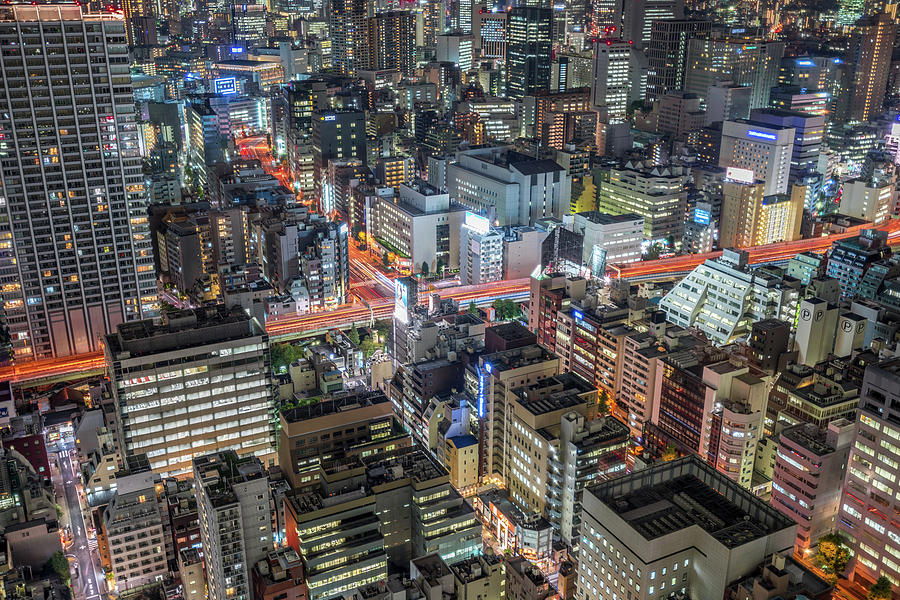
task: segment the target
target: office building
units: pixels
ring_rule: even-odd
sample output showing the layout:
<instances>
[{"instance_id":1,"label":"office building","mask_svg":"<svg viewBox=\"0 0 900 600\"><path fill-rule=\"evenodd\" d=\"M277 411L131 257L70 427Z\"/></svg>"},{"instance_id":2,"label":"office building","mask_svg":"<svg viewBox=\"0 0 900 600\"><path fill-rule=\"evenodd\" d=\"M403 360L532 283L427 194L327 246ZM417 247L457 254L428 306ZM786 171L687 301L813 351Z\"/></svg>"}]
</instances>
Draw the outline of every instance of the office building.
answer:
<instances>
[{"instance_id":1,"label":"office building","mask_svg":"<svg viewBox=\"0 0 900 600\"><path fill-rule=\"evenodd\" d=\"M735 84L751 87L750 109L768 107L770 89L776 85L779 69L785 46L785 42L737 36L720 38L712 34L703 38L697 37L687 41L687 61L684 87L684 91L706 98L710 88L720 81L730 81Z\"/></svg>"},{"instance_id":2,"label":"office building","mask_svg":"<svg viewBox=\"0 0 900 600\"><path fill-rule=\"evenodd\" d=\"M849 216L858 218L877 225L887 220L891 216L897 186L895 182L860 179L853 179L843 183L840 200L840 213Z\"/></svg>"},{"instance_id":3,"label":"office building","mask_svg":"<svg viewBox=\"0 0 900 600\"><path fill-rule=\"evenodd\" d=\"M113 588L120 593L149 584L167 575L166 543L163 529L164 523L157 486L160 482L159 475L149 471L124 473L117 476L115 493L103 512L103 527L112 565Z\"/></svg>"},{"instance_id":4,"label":"office building","mask_svg":"<svg viewBox=\"0 0 900 600\"><path fill-rule=\"evenodd\" d=\"M192 457L227 449L237 449L241 455L254 455L267 462L274 458L269 422L272 405L271 375L268 352L268 338L259 325L240 308L229 309L220 305L168 313L159 323L149 320L119 325L116 333L105 337L106 363L113 387L121 449L124 455L146 454L154 471L164 476L190 474Z\"/></svg>"},{"instance_id":5,"label":"office building","mask_svg":"<svg viewBox=\"0 0 900 600\"><path fill-rule=\"evenodd\" d=\"M752 367L732 364L725 353L712 346L698 346L673 352L664 357L658 369L654 386L655 403L650 422L645 430L645 443L661 449L672 443L681 453L698 453L719 471L745 488L750 488L757 441L762 437L766 390L761 372Z\"/></svg>"},{"instance_id":6,"label":"office building","mask_svg":"<svg viewBox=\"0 0 900 600\"><path fill-rule=\"evenodd\" d=\"M582 277L569 277L561 273L532 274L530 284L530 292L528 305L529 313L528 328L536 333L538 343L552 352L556 346L556 331L559 313L568 309L573 302L584 299L587 293L587 280Z\"/></svg>"},{"instance_id":7,"label":"office building","mask_svg":"<svg viewBox=\"0 0 900 600\"><path fill-rule=\"evenodd\" d=\"M853 422L841 419L829 423L826 430L810 424L803 424L784 429L779 436L772 487L771 505L798 523L797 537L794 548L804 551L815 546L821 536L834 530L837 526L836 520L840 506L842 485L847 469L848 459L856 428Z\"/></svg>"},{"instance_id":8,"label":"office building","mask_svg":"<svg viewBox=\"0 0 900 600\"><path fill-rule=\"evenodd\" d=\"M644 219L638 214L629 214L613 215L596 211L575 213L573 221L573 230L583 236L583 264L588 265L595 276L604 277L607 265L633 262L641 260L641 247L644 237Z\"/></svg>"},{"instance_id":9,"label":"office building","mask_svg":"<svg viewBox=\"0 0 900 600\"><path fill-rule=\"evenodd\" d=\"M630 593L632 598L651 600L672 593L684 593L693 598L717 598L729 583L755 572L758 564L774 553L790 551L796 535L796 525L762 500L716 471L701 458L694 455L652 466L589 488L584 495L580 565L577 584L582 598L597 600L610 597L613 589Z\"/></svg>"},{"instance_id":10,"label":"office building","mask_svg":"<svg viewBox=\"0 0 900 600\"><path fill-rule=\"evenodd\" d=\"M660 21L664 22L669 21L679 22L684 20L684 0L634 0L632 1L616 1L616 8L615 21L621 24L620 37L630 42L639 50L644 50L651 40L653 24Z\"/></svg>"},{"instance_id":11,"label":"office building","mask_svg":"<svg viewBox=\"0 0 900 600\"><path fill-rule=\"evenodd\" d=\"M724 167L735 167L753 172L753 179L764 182L764 196L783 194L789 192L791 166L796 130L792 127L765 124L747 120L725 121L722 127L722 137L718 165Z\"/></svg>"},{"instance_id":12,"label":"office building","mask_svg":"<svg viewBox=\"0 0 900 600\"><path fill-rule=\"evenodd\" d=\"M481 528L472 509L451 485L446 471L420 448L398 450L391 456L366 459L355 457L334 463L323 474L315 490L286 497L285 505L287 543L303 557L310 600L325 600L376 581L387 579L387 563L406 564L413 558L435 554L450 564L471 558L481 552Z\"/></svg>"},{"instance_id":13,"label":"office building","mask_svg":"<svg viewBox=\"0 0 900 600\"><path fill-rule=\"evenodd\" d=\"M789 281L761 270L751 270L748 265L748 256L746 252L726 248L722 257L705 261L674 287L661 301L660 308L665 311L670 322L683 327L696 326L715 343L725 345L747 335L753 322L769 318L776 318L792 322L799 298L799 289Z\"/></svg>"},{"instance_id":14,"label":"office building","mask_svg":"<svg viewBox=\"0 0 900 600\"><path fill-rule=\"evenodd\" d=\"M600 39L594 43L593 60L593 76L591 86L591 103L599 112L601 121L608 123L625 122L630 101L634 99L640 88L638 70L636 64L635 49L633 44L620 39ZM637 86L635 80L636 73L638 78Z\"/></svg>"},{"instance_id":15,"label":"office building","mask_svg":"<svg viewBox=\"0 0 900 600\"><path fill-rule=\"evenodd\" d=\"M223 600L237 596L250 597L252 588L250 573L253 565L266 558L274 543L270 505L271 501L268 475L258 458L251 456L240 457L231 449L193 458L193 473L209 599Z\"/></svg>"},{"instance_id":16,"label":"office building","mask_svg":"<svg viewBox=\"0 0 900 600\"><path fill-rule=\"evenodd\" d=\"M528 6L519 6L508 11L507 22L506 66L507 70L507 96L514 98L520 98L541 91L549 90L551 65L551 34L553 15L551 9Z\"/></svg>"},{"instance_id":17,"label":"office building","mask_svg":"<svg viewBox=\"0 0 900 600\"><path fill-rule=\"evenodd\" d=\"M656 119L656 132L664 134L673 134L676 139L685 140L703 127L705 120L705 112L700 109L701 103L700 98L696 95L678 91L669 92L657 99L653 108Z\"/></svg>"},{"instance_id":18,"label":"office building","mask_svg":"<svg viewBox=\"0 0 900 600\"><path fill-rule=\"evenodd\" d=\"M772 89L770 96L770 103L773 108L798 112L811 116L824 116L828 113L831 100L828 92L823 90L811 89L799 86L780 86Z\"/></svg>"},{"instance_id":19,"label":"office building","mask_svg":"<svg viewBox=\"0 0 900 600\"><path fill-rule=\"evenodd\" d=\"M754 364L763 371L771 375L780 370L788 351L791 333L791 323L772 318L759 321L752 324L748 344Z\"/></svg>"},{"instance_id":20,"label":"office building","mask_svg":"<svg viewBox=\"0 0 900 600\"><path fill-rule=\"evenodd\" d=\"M402 269L413 273L426 272L440 272L442 268L457 269L460 265L460 230L466 213L460 206L450 204L450 195L440 192L422 180L416 179L399 186L397 196L377 196L370 208L366 234L372 250L382 255L386 254Z\"/></svg>"},{"instance_id":21,"label":"office building","mask_svg":"<svg viewBox=\"0 0 900 600\"><path fill-rule=\"evenodd\" d=\"M3 320L11 338L13 356L19 361L100 351L103 336L119 324L152 316L155 309L156 289L147 215L147 191L142 173L123 19L108 15L83 15L80 6L40 6L10 5L0 15L0 37L13 41L23 50L1 57L5 86L27 93L27 102L7 96L2 102L0 125L5 145L0 183L4 200L4 221L0 226L0 239L5 250L0 260L0 271L6 282L2 290ZM102 74L90 74L91 64L109 64ZM43 156L23 162L19 157ZM44 49L54 45L53 55ZM34 77L35 70L46 75Z\"/></svg>"},{"instance_id":22,"label":"office building","mask_svg":"<svg viewBox=\"0 0 900 600\"><path fill-rule=\"evenodd\" d=\"M357 393L334 393L329 397L311 405L280 411L280 422L279 465L294 489L299 490L317 483L317 475L324 464L334 459L349 456L369 456L384 452L387 446L404 447L411 443L394 418L393 405L382 392Z\"/></svg>"},{"instance_id":23,"label":"office building","mask_svg":"<svg viewBox=\"0 0 900 600\"><path fill-rule=\"evenodd\" d=\"M510 558L504 558L506 573L506 599L511 600L547 600L556 595L553 587L545 574L533 563L523 556L515 556Z\"/></svg>"},{"instance_id":24,"label":"office building","mask_svg":"<svg viewBox=\"0 0 900 600\"><path fill-rule=\"evenodd\" d=\"M449 569L453 573L457 600L475 600L491 598L500 598L505 596L506 570L502 557L490 554L485 554L448 564Z\"/></svg>"},{"instance_id":25,"label":"office building","mask_svg":"<svg viewBox=\"0 0 900 600\"><path fill-rule=\"evenodd\" d=\"M836 117L847 122L867 122L880 113L887 89L888 76L890 69L892 50L897 35L897 4L887 6L890 10L874 16L868 16L856 22L852 28L848 52L844 62L849 73L849 80L842 90Z\"/></svg>"},{"instance_id":26,"label":"office building","mask_svg":"<svg viewBox=\"0 0 900 600\"><path fill-rule=\"evenodd\" d=\"M447 192L470 211L488 217L494 226L531 225L543 218L554 217L561 220L563 215L569 214L571 198L571 177L562 166L549 159L539 159L517 152L511 147L486 147L470 150L460 150L456 155L457 162L447 167Z\"/></svg>"},{"instance_id":27,"label":"office building","mask_svg":"<svg viewBox=\"0 0 900 600\"><path fill-rule=\"evenodd\" d=\"M838 531L847 538L854 557L852 565L852 579L865 585L883 575L894 581L900 580L900 537L884 504L900 492L896 479L897 466L900 461L900 431L897 409L900 404L900 360L895 358L878 364L870 364L865 371L855 426L856 432L846 472L837 523Z\"/></svg>"},{"instance_id":28,"label":"office building","mask_svg":"<svg viewBox=\"0 0 900 600\"><path fill-rule=\"evenodd\" d=\"M503 233L498 229L492 228L488 219L470 212L466 212L465 220L460 231L460 239L459 243L460 253L459 259L460 277L460 285L468 285L500 281L503 277Z\"/></svg>"},{"instance_id":29,"label":"office building","mask_svg":"<svg viewBox=\"0 0 900 600\"><path fill-rule=\"evenodd\" d=\"M646 45L648 58L647 95L648 99L656 99L670 92L683 90L686 67L688 40L695 36L705 34L711 31L712 22L687 19L665 19L650 22L650 37Z\"/></svg>"},{"instance_id":30,"label":"office building","mask_svg":"<svg viewBox=\"0 0 900 600\"><path fill-rule=\"evenodd\" d=\"M642 444L644 424L651 421L656 402L656 370L661 366L661 359L677 349L694 346L700 342L696 337L688 334L683 328L667 324L661 312L651 318L656 325L653 330L644 332L636 331L630 333L623 339L622 364L622 373L619 379L620 383L615 395L617 408L630 429L632 439Z\"/></svg>"},{"instance_id":31,"label":"office building","mask_svg":"<svg viewBox=\"0 0 900 600\"><path fill-rule=\"evenodd\" d=\"M328 162L332 160L343 160L358 159L365 165L367 161L366 142L366 121L364 112L352 111L313 111L311 118L311 147L313 158L314 176L320 192L325 179Z\"/></svg>"},{"instance_id":32,"label":"office building","mask_svg":"<svg viewBox=\"0 0 900 600\"><path fill-rule=\"evenodd\" d=\"M747 118L750 113L750 106L752 90L749 86L735 84L729 81L720 81L709 87L708 95L706 101L705 124L710 125L714 123Z\"/></svg>"},{"instance_id":33,"label":"office building","mask_svg":"<svg viewBox=\"0 0 900 600\"><path fill-rule=\"evenodd\" d=\"M795 130L790 162L789 185L796 185L812 174L817 174L820 152L825 133L825 116L811 115L793 111L768 108L752 110L750 120L755 123L761 123Z\"/></svg>"},{"instance_id":34,"label":"office building","mask_svg":"<svg viewBox=\"0 0 900 600\"><path fill-rule=\"evenodd\" d=\"M688 177L688 170L680 166L661 166L629 160L624 166L611 168L608 180L602 178L598 191L598 211L612 215L635 214L644 218L644 239L652 241L665 241L670 235L679 240L683 232L687 198L685 188Z\"/></svg>"},{"instance_id":35,"label":"office building","mask_svg":"<svg viewBox=\"0 0 900 600\"><path fill-rule=\"evenodd\" d=\"M475 40L475 47L480 50L480 57L491 59L505 58L507 39L506 35L507 21L507 11L477 10L473 15L473 32Z\"/></svg>"},{"instance_id":36,"label":"office building","mask_svg":"<svg viewBox=\"0 0 900 600\"><path fill-rule=\"evenodd\" d=\"M466 72L472 68L474 56L474 37L468 34L452 33L437 36L437 62L451 62L459 67L461 71Z\"/></svg>"},{"instance_id":37,"label":"office building","mask_svg":"<svg viewBox=\"0 0 900 600\"><path fill-rule=\"evenodd\" d=\"M766 424L767 432L778 433L786 427L806 423L812 424L822 429L826 429L829 423L841 418L854 419L859 402L859 386L850 379L839 373L828 375L816 372L812 367L798 364L789 364L781 373L777 386L771 391L767 409Z\"/></svg>"},{"instance_id":38,"label":"office building","mask_svg":"<svg viewBox=\"0 0 900 600\"><path fill-rule=\"evenodd\" d=\"M723 191L719 233L719 244L723 247L745 248L764 245L784 241L792 241L800 238L800 229L804 205L804 196L800 187L794 186L791 194L764 195L765 185L762 181L753 181L752 171L729 169L734 179L726 179L723 185ZM742 180L741 175L748 176Z\"/></svg>"}]
</instances>

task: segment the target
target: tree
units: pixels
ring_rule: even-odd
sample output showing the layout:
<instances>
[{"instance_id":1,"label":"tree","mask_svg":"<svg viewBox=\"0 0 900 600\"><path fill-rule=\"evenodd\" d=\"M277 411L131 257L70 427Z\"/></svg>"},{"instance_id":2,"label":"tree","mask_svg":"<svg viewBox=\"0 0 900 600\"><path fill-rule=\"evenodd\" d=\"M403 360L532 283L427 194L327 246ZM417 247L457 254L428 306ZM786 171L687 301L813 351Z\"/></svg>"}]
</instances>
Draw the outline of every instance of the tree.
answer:
<instances>
[{"instance_id":1,"label":"tree","mask_svg":"<svg viewBox=\"0 0 900 600\"><path fill-rule=\"evenodd\" d=\"M384 266L386 268L390 266L390 261L389 257L388 252L384 251L382 255L382 263Z\"/></svg>"},{"instance_id":2,"label":"tree","mask_svg":"<svg viewBox=\"0 0 900 600\"><path fill-rule=\"evenodd\" d=\"M67 584L70 579L70 572L68 559L65 556L61 551L58 551L52 555L45 565L45 569L57 574Z\"/></svg>"},{"instance_id":3,"label":"tree","mask_svg":"<svg viewBox=\"0 0 900 600\"><path fill-rule=\"evenodd\" d=\"M675 248L675 239L674 235L669 235L667 238L667 244L670 250L674 250Z\"/></svg>"},{"instance_id":4,"label":"tree","mask_svg":"<svg viewBox=\"0 0 900 600\"><path fill-rule=\"evenodd\" d=\"M599 415L606 415L610 413L612 409L611 399L606 389L602 389L601 392L598 403L598 407Z\"/></svg>"},{"instance_id":5,"label":"tree","mask_svg":"<svg viewBox=\"0 0 900 600\"><path fill-rule=\"evenodd\" d=\"M445 266L444 261L440 258L439 257L436 261L436 266L435 270L437 275L441 276L443 275L443 271Z\"/></svg>"},{"instance_id":6,"label":"tree","mask_svg":"<svg viewBox=\"0 0 900 600\"><path fill-rule=\"evenodd\" d=\"M477 315L478 311L478 309L474 301L470 301L467 311L470 314Z\"/></svg>"},{"instance_id":7,"label":"tree","mask_svg":"<svg viewBox=\"0 0 900 600\"><path fill-rule=\"evenodd\" d=\"M350 330L347 337L355 346L359 347L360 341L361 343L360 336L358 329L354 325Z\"/></svg>"},{"instance_id":8,"label":"tree","mask_svg":"<svg viewBox=\"0 0 900 600\"><path fill-rule=\"evenodd\" d=\"M891 600L892 594L892 589L891 582L884 576L880 576L876 582L870 587L866 596L867 600Z\"/></svg>"},{"instance_id":9,"label":"tree","mask_svg":"<svg viewBox=\"0 0 900 600\"><path fill-rule=\"evenodd\" d=\"M666 462L676 459L678 455L677 449L674 443L670 442L665 449L661 455L661 459Z\"/></svg>"},{"instance_id":10,"label":"tree","mask_svg":"<svg viewBox=\"0 0 900 600\"><path fill-rule=\"evenodd\" d=\"M170 313L178 311L178 307L177 307L165 300L160 300L160 312L165 313Z\"/></svg>"},{"instance_id":11,"label":"tree","mask_svg":"<svg viewBox=\"0 0 900 600\"><path fill-rule=\"evenodd\" d=\"M816 561L826 575L826 581L832 585L836 583L840 574L844 571L851 557L845 538L839 534L831 533L818 538Z\"/></svg>"},{"instance_id":12,"label":"tree","mask_svg":"<svg viewBox=\"0 0 900 600\"><path fill-rule=\"evenodd\" d=\"M302 356L302 349L285 342L273 344L270 348L270 353L273 372L277 374L286 372L289 365Z\"/></svg>"},{"instance_id":13,"label":"tree","mask_svg":"<svg viewBox=\"0 0 900 600\"><path fill-rule=\"evenodd\" d=\"M421 272L423 277L428 277L430 268L428 262L424 260L421 266Z\"/></svg>"}]
</instances>

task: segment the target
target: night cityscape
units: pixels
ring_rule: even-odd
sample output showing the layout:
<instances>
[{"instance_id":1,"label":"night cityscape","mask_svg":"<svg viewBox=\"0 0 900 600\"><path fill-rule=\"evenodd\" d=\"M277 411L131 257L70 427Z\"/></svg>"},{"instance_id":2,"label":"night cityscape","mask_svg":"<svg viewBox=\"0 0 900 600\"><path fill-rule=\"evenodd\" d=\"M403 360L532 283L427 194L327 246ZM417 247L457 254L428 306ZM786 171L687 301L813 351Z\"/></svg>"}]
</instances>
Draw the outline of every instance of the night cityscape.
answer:
<instances>
[{"instance_id":1,"label":"night cityscape","mask_svg":"<svg viewBox=\"0 0 900 600\"><path fill-rule=\"evenodd\" d=\"M900 4L887 0L2 0L0 21L0 600L900 600Z\"/></svg>"}]
</instances>

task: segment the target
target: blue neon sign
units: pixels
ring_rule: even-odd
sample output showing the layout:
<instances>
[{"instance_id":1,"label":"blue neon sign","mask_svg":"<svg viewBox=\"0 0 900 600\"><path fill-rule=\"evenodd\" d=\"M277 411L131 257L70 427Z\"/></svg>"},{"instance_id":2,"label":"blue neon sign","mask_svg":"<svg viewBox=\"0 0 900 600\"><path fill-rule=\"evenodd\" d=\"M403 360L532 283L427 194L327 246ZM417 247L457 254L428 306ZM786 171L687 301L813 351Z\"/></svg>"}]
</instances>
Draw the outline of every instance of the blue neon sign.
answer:
<instances>
[{"instance_id":1,"label":"blue neon sign","mask_svg":"<svg viewBox=\"0 0 900 600\"><path fill-rule=\"evenodd\" d=\"M747 134L749 137L753 137L761 139L772 140L772 141L777 140L777 135L759 131L753 130L748 130Z\"/></svg>"},{"instance_id":2,"label":"blue neon sign","mask_svg":"<svg viewBox=\"0 0 900 600\"><path fill-rule=\"evenodd\" d=\"M694 222L698 224L705 225L710 225L711 216L709 211L701 209L694 209Z\"/></svg>"},{"instance_id":3,"label":"blue neon sign","mask_svg":"<svg viewBox=\"0 0 900 600\"><path fill-rule=\"evenodd\" d=\"M235 77L227 77L214 80L213 83L213 90L216 95L229 95L237 93L237 85Z\"/></svg>"}]
</instances>

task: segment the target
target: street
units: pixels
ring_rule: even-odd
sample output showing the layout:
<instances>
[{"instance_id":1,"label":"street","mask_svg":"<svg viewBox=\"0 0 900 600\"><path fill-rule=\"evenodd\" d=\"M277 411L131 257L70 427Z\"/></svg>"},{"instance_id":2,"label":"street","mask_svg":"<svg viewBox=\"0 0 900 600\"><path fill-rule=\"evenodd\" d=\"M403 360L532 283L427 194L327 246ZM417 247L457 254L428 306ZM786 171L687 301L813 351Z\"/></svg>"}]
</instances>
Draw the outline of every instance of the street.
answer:
<instances>
[{"instance_id":1,"label":"street","mask_svg":"<svg viewBox=\"0 0 900 600\"><path fill-rule=\"evenodd\" d=\"M76 593L76 598L87 600L98 600L101 596L101 589L98 583L93 555L86 525L84 521L77 490L78 475L74 470L68 451L63 451L58 454L61 473L63 480L67 506L74 543L69 552L74 555L77 569L72 568L72 586Z\"/></svg>"}]
</instances>

